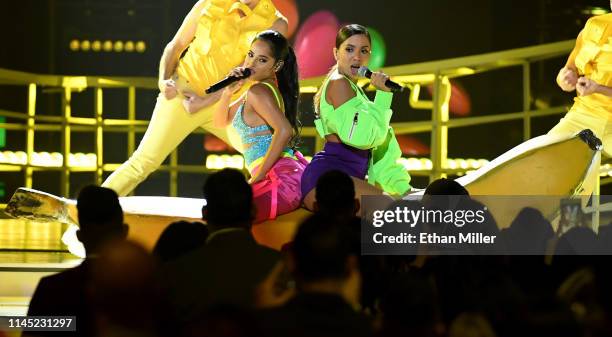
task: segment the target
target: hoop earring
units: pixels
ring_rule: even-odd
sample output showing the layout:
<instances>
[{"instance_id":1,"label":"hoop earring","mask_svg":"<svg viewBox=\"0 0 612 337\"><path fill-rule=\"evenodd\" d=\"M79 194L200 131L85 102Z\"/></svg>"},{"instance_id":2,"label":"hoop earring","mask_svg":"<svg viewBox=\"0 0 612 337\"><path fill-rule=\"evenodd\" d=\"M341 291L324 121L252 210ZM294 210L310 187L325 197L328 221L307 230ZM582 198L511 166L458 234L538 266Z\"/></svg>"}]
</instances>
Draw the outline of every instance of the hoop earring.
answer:
<instances>
[{"instance_id":1,"label":"hoop earring","mask_svg":"<svg viewBox=\"0 0 612 337\"><path fill-rule=\"evenodd\" d=\"M281 60L280 63L279 61L275 67L274 66L274 71L275 73L279 71L282 67L284 64L283 60L282 62Z\"/></svg>"}]
</instances>

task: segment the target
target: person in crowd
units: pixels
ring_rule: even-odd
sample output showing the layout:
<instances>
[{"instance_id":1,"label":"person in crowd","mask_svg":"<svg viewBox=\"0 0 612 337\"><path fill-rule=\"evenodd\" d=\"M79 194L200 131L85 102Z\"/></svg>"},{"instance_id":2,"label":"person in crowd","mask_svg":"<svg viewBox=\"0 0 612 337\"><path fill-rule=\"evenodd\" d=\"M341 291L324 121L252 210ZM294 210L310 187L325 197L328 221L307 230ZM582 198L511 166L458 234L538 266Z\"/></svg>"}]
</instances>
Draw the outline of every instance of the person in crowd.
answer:
<instances>
[{"instance_id":1,"label":"person in crowd","mask_svg":"<svg viewBox=\"0 0 612 337\"><path fill-rule=\"evenodd\" d=\"M461 195L468 196L469 192L460 184L454 180L449 179L445 178L440 178L430 183L425 190L424 195Z\"/></svg>"},{"instance_id":2,"label":"person in crowd","mask_svg":"<svg viewBox=\"0 0 612 337\"><path fill-rule=\"evenodd\" d=\"M250 232L254 214L252 189L241 172L233 169L224 169L209 176L203 187L203 194L207 202L202 211L203 218L208 224L209 234L204 245L162 266L160 280L168 308L169 321L188 330L213 306L220 304L247 307L253 306L255 291L280 260L280 254L276 251L258 244ZM171 332L177 326L168 326Z\"/></svg>"},{"instance_id":3,"label":"person in crowd","mask_svg":"<svg viewBox=\"0 0 612 337\"><path fill-rule=\"evenodd\" d=\"M203 245L208 235L208 228L201 222L176 221L165 228L156 243L153 249L153 255L157 257L160 262L163 263L173 260Z\"/></svg>"},{"instance_id":4,"label":"person in crowd","mask_svg":"<svg viewBox=\"0 0 612 337\"><path fill-rule=\"evenodd\" d=\"M360 209L360 201L356 196L354 183L350 176L341 170L332 170L323 174L317 182L315 192L315 200L313 207L315 212L328 217L333 217L340 221L349 221L355 218Z\"/></svg>"},{"instance_id":5,"label":"person in crowd","mask_svg":"<svg viewBox=\"0 0 612 337\"><path fill-rule=\"evenodd\" d=\"M361 278L357 257L349 240L352 230L347 226L320 215L315 214L304 221L300 226L295 236L290 252L288 265L296 283L296 295L280 307L260 311L259 316L264 334L268 336L369 336L372 332L371 324L366 318L356 311L359 301Z\"/></svg>"},{"instance_id":6,"label":"person in crowd","mask_svg":"<svg viewBox=\"0 0 612 337\"><path fill-rule=\"evenodd\" d=\"M160 297L160 289L155 278L158 268L155 258L144 247L138 243L127 240L117 240L107 242L102 246L96 259L92 262L91 273L91 282L87 292L92 304L96 325L95 336L140 336L155 337L160 335L160 324L168 317L165 313L163 303Z\"/></svg>"},{"instance_id":7,"label":"person in crowd","mask_svg":"<svg viewBox=\"0 0 612 337\"><path fill-rule=\"evenodd\" d=\"M96 260L100 248L107 242L126 239L128 226L123 223L123 214L117 194L111 189L91 185L81 189L77 199L78 220L80 228L77 233L77 238L83 243L87 256L79 266L41 279L31 299L28 310L28 316L59 316L76 316L76 332L60 332L65 336L93 336L95 331L92 304L87 293L91 280L92 261ZM57 335L57 332L29 331L23 336L45 336L50 334Z\"/></svg>"}]
</instances>

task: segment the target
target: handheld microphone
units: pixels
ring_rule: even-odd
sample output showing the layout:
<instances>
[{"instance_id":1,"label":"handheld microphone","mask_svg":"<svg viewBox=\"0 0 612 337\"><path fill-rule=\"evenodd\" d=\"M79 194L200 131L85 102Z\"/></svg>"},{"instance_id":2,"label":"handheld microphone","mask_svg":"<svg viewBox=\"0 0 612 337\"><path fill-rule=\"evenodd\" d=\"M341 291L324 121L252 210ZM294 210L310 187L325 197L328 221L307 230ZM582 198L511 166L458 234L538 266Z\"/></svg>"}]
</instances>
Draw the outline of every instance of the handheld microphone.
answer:
<instances>
[{"instance_id":1,"label":"handheld microphone","mask_svg":"<svg viewBox=\"0 0 612 337\"><path fill-rule=\"evenodd\" d=\"M207 89L205 91L206 95L217 91L224 88L229 85L233 83L246 78L250 76L251 75L251 71L249 68L245 68L242 72L242 76L235 76L231 75L212 85Z\"/></svg>"},{"instance_id":2,"label":"handheld microphone","mask_svg":"<svg viewBox=\"0 0 612 337\"><path fill-rule=\"evenodd\" d=\"M385 83L385 86L389 88L391 91L396 92L402 92L404 88L404 87L399 84L388 79ZM358 75L370 79L372 75L372 71L365 66L361 66L358 71Z\"/></svg>"}]
</instances>

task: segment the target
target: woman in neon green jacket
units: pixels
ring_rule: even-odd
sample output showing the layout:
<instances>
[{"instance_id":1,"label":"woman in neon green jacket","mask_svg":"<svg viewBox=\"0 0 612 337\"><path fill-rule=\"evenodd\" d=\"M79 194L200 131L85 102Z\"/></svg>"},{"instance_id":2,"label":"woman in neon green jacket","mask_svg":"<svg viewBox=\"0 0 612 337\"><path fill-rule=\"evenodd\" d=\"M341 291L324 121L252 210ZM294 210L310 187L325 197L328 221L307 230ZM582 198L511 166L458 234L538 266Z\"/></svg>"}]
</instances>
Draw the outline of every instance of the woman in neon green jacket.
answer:
<instances>
[{"instance_id":1,"label":"woman in neon green jacket","mask_svg":"<svg viewBox=\"0 0 612 337\"><path fill-rule=\"evenodd\" d=\"M401 155L401 151L395 137L393 130L389 125L392 113L390 108L393 95L385 85L388 76L380 72L373 72L370 83L377 89L373 103L356 83L359 68L368 64L371 50L370 36L366 28L360 25L353 24L342 27L337 35L334 53L337 63L328 75L315 98L315 125L320 136L327 140L323 150L315 155L302 176L302 192L305 208L314 209L315 194L314 188L319 177L326 172L332 170L340 170L350 175L354 179L356 195L380 195L384 193L394 195L402 195L411 190L410 176L403 166L397 162Z\"/></svg>"}]
</instances>

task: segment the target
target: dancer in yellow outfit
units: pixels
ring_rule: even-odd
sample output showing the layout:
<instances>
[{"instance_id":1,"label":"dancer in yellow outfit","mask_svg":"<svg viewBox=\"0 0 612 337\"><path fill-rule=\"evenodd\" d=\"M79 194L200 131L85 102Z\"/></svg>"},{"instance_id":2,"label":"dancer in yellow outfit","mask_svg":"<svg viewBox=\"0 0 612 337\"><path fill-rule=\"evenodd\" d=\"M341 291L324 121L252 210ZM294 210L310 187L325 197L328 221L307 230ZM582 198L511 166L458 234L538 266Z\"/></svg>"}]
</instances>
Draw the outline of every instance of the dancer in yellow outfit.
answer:
<instances>
[{"instance_id":1,"label":"dancer in yellow outfit","mask_svg":"<svg viewBox=\"0 0 612 337\"><path fill-rule=\"evenodd\" d=\"M606 156L612 157L612 14L607 14L590 18L576 40L576 44L568 59L566 64L559 72L556 83L565 91L570 92L576 90L577 96L571 109L566 115L554 128L549 131L548 135L573 135L584 129L590 129L603 142L603 150Z\"/></svg>"},{"instance_id":2,"label":"dancer in yellow outfit","mask_svg":"<svg viewBox=\"0 0 612 337\"><path fill-rule=\"evenodd\" d=\"M117 169L102 185L114 190L121 196L127 195L152 172L156 170L165 159L180 143L188 135L199 126L228 142L226 129L212 127L213 106L218 100L222 91L208 95L204 95L204 90L227 75L232 69L241 64L253 39L258 32L271 28L286 35L287 29L287 21L276 9L271 0L201 0L196 3L183 22L175 36L166 47L160 61L159 78L160 93L147 130L137 149L128 160ZM194 94L203 97L204 105L199 111L191 113L185 108ZM249 86L245 86L237 95L241 95Z\"/></svg>"}]
</instances>

